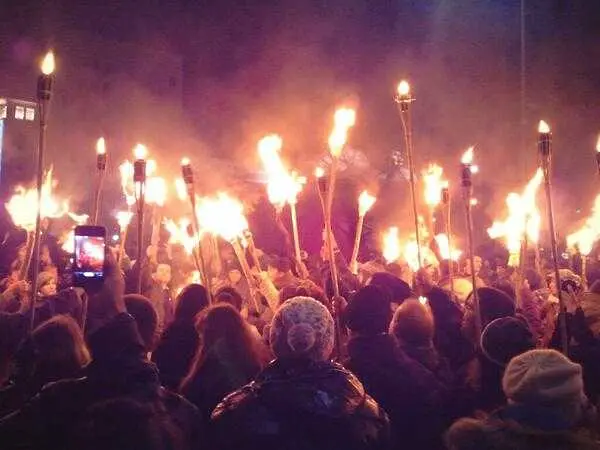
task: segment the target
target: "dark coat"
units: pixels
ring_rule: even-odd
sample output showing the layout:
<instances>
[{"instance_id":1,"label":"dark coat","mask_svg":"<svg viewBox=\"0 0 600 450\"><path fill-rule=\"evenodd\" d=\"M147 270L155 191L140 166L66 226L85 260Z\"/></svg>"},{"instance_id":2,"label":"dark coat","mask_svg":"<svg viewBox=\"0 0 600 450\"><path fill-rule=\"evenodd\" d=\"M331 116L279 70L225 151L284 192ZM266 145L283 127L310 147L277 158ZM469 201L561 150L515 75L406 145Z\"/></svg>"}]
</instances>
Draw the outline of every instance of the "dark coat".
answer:
<instances>
[{"instance_id":1,"label":"dark coat","mask_svg":"<svg viewBox=\"0 0 600 450\"><path fill-rule=\"evenodd\" d=\"M197 447L199 432L197 428L199 417L196 408L181 397L168 391L160 386L157 369L143 357L144 347L138 334L134 319L129 314L121 314L90 336L90 344L93 360L86 370L86 376L78 379L61 381L47 385L32 401L18 411L0 420L0 440L3 449L76 449L80 438L77 434L86 420L86 412L94 405L107 400L129 398L149 406L157 413L161 413L175 424L188 447Z\"/></svg>"},{"instance_id":2,"label":"dark coat","mask_svg":"<svg viewBox=\"0 0 600 450\"><path fill-rule=\"evenodd\" d=\"M189 371L191 363L199 345L199 337L192 320L176 320L166 329L152 354L152 361L157 365L159 372L161 381L164 386L175 391L178 391L181 381Z\"/></svg>"},{"instance_id":3,"label":"dark coat","mask_svg":"<svg viewBox=\"0 0 600 450\"><path fill-rule=\"evenodd\" d=\"M356 377L340 365L330 362L317 363L305 361L288 362L274 361L257 377L256 381L229 395L213 412L212 419L215 449L240 450L252 449L269 450L326 450L335 449L354 450L387 448L389 443L387 415L366 392Z\"/></svg>"},{"instance_id":4,"label":"dark coat","mask_svg":"<svg viewBox=\"0 0 600 450\"><path fill-rule=\"evenodd\" d=\"M545 408L533 408L520 405L513 405L500 410L495 414L486 420L461 419L452 426L446 435L447 447L451 450L580 450L600 450L600 444L586 429L571 427L553 410Z\"/></svg>"},{"instance_id":5,"label":"dark coat","mask_svg":"<svg viewBox=\"0 0 600 450\"><path fill-rule=\"evenodd\" d=\"M397 346L392 337L387 334L372 336L351 337L348 346L349 357L345 365L356 374L367 390L389 415L391 426L394 448L411 450L415 449L433 449L442 448L441 436L448 419L443 407L447 392L445 386L437 380L433 374L419 363L407 357Z\"/></svg>"}]
</instances>

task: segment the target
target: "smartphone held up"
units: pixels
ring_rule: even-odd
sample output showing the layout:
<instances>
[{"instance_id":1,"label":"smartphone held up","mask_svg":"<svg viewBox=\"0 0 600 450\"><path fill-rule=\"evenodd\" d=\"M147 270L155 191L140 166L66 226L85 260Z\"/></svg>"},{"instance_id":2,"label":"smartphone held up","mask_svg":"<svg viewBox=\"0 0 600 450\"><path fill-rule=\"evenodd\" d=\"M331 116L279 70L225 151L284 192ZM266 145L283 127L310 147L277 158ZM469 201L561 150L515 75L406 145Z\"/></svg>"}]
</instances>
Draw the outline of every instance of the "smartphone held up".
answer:
<instances>
[{"instance_id":1,"label":"smartphone held up","mask_svg":"<svg viewBox=\"0 0 600 450\"><path fill-rule=\"evenodd\" d=\"M87 287L102 284L104 280L105 265L106 259L106 228L99 226L79 226L75 228L74 239L75 239L73 263L73 280L74 286L81 287Z\"/></svg>"}]
</instances>

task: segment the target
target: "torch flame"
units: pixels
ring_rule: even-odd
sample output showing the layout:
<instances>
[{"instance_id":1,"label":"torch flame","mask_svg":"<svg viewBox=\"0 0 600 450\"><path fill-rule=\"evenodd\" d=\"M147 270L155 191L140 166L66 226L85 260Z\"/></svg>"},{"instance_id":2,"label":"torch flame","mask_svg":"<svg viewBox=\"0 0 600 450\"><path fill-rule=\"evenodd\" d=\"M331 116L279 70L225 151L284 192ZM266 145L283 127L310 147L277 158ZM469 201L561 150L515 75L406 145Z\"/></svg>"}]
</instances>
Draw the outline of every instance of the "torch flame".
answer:
<instances>
[{"instance_id":1,"label":"torch flame","mask_svg":"<svg viewBox=\"0 0 600 450\"><path fill-rule=\"evenodd\" d=\"M199 240L198 236L191 236L189 233L190 221L186 218L181 218L178 223L170 219L165 219L164 223L166 230L170 233L169 244L181 244L184 248L187 254L192 254L193 251Z\"/></svg>"},{"instance_id":2,"label":"torch flame","mask_svg":"<svg viewBox=\"0 0 600 450\"><path fill-rule=\"evenodd\" d=\"M191 163L189 158L185 157L181 159L181 166L189 166Z\"/></svg>"},{"instance_id":3,"label":"torch flame","mask_svg":"<svg viewBox=\"0 0 600 450\"><path fill-rule=\"evenodd\" d=\"M41 70L43 74L47 76L52 74L54 72L55 68L55 59L54 54L52 51L48 51L45 56L41 64Z\"/></svg>"},{"instance_id":4,"label":"torch flame","mask_svg":"<svg viewBox=\"0 0 600 450\"><path fill-rule=\"evenodd\" d=\"M21 186L17 186L14 194L5 205L15 226L20 227L28 231L33 231L35 228L38 204L37 189L26 189ZM42 187L41 206L41 218L58 218L63 216L69 212L68 200L59 200L53 196L52 192L53 186L53 170L51 167L46 174Z\"/></svg>"},{"instance_id":5,"label":"torch flame","mask_svg":"<svg viewBox=\"0 0 600 450\"><path fill-rule=\"evenodd\" d=\"M347 141L348 130L355 125L356 114L354 109L346 108L340 108L335 112L334 119L334 127L328 141L331 155L335 158L339 158Z\"/></svg>"},{"instance_id":6,"label":"torch flame","mask_svg":"<svg viewBox=\"0 0 600 450\"><path fill-rule=\"evenodd\" d=\"M245 230L248 230L248 223L243 211L243 207L242 203L222 192L215 197L208 197L200 198L198 204L197 213L198 219L201 229L216 235L220 236L227 241L231 241L238 237L242 237Z\"/></svg>"},{"instance_id":7,"label":"torch flame","mask_svg":"<svg viewBox=\"0 0 600 450\"><path fill-rule=\"evenodd\" d=\"M398 227L391 227L383 234L383 256L388 264L398 260L401 255L401 250L399 236L399 231Z\"/></svg>"},{"instance_id":8,"label":"torch flame","mask_svg":"<svg viewBox=\"0 0 600 450\"><path fill-rule=\"evenodd\" d=\"M187 187L183 179L184 178L176 178L174 183L178 198L183 201L187 200L188 196L187 189Z\"/></svg>"},{"instance_id":9,"label":"torch flame","mask_svg":"<svg viewBox=\"0 0 600 450\"><path fill-rule=\"evenodd\" d=\"M365 216L366 214L372 207L376 201L376 197L369 194L367 190L365 190L360 193L358 200L359 208L359 216Z\"/></svg>"},{"instance_id":10,"label":"torch flame","mask_svg":"<svg viewBox=\"0 0 600 450\"><path fill-rule=\"evenodd\" d=\"M320 178L324 177L325 173L325 170L321 167L320 166L315 168L314 175L316 178Z\"/></svg>"},{"instance_id":11,"label":"torch flame","mask_svg":"<svg viewBox=\"0 0 600 450\"><path fill-rule=\"evenodd\" d=\"M449 239L447 234L442 233L435 236L435 239L439 249L442 259L447 260L458 261L463 252L457 249L450 248Z\"/></svg>"},{"instance_id":12,"label":"torch flame","mask_svg":"<svg viewBox=\"0 0 600 450\"><path fill-rule=\"evenodd\" d=\"M61 248L64 252L71 254L73 254L75 250L74 247L75 234L74 229L72 229L65 234L64 234L60 241L62 243Z\"/></svg>"},{"instance_id":13,"label":"torch flame","mask_svg":"<svg viewBox=\"0 0 600 450\"><path fill-rule=\"evenodd\" d=\"M599 154L600 152L600 136L599 134L598 139L596 145L596 150Z\"/></svg>"},{"instance_id":14,"label":"torch flame","mask_svg":"<svg viewBox=\"0 0 600 450\"><path fill-rule=\"evenodd\" d=\"M285 167L280 157L280 152L282 145L282 139L277 135L270 135L261 139L258 144L258 152L268 177L267 190L269 201L277 208L282 208L286 203L295 204L297 200L297 197L306 181L305 177L300 177L293 171L290 173Z\"/></svg>"},{"instance_id":15,"label":"torch flame","mask_svg":"<svg viewBox=\"0 0 600 450\"><path fill-rule=\"evenodd\" d=\"M536 243L539 239L539 233L541 221L541 216L536 204L537 193L543 181L543 173L541 169L538 169L521 194L511 193L507 196L506 202L508 209L508 216L504 222L495 221L488 230L488 235L493 239L504 237L505 239L507 248L511 254L518 255L520 251L522 241L525 235L531 241Z\"/></svg>"},{"instance_id":16,"label":"torch flame","mask_svg":"<svg viewBox=\"0 0 600 450\"><path fill-rule=\"evenodd\" d=\"M146 202L149 204L154 204L158 206L164 206L166 200L167 194L167 185L164 179L160 177L152 177L147 179L146 184L146 189L145 193L146 197Z\"/></svg>"},{"instance_id":17,"label":"torch flame","mask_svg":"<svg viewBox=\"0 0 600 450\"><path fill-rule=\"evenodd\" d=\"M121 182L121 187L126 200L127 206L132 206L135 202L135 188L133 180L134 170L133 164L129 161L124 161L119 167L120 176Z\"/></svg>"},{"instance_id":18,"label":"torch flame","mask_svg":"<svg viewBox=\"0 0 600 450\"><path fill-rule=\"evenodd\" d=\"M406 97L409 95L410 91L410 87L409 83L405 80L401 80L399 84L398 83L397 92L400 97Z\"/></svg>"},{"instance_id":19,"label":"torch flame","mask_svg":"<svg viewBox=\"0 0 600 450\"><path fill-rule=\"evenodd\" d=\"M106 154L106 148L105 139L102 137L101 137L97 140L96 145L96 152L98 155L102 155Z\"/></svg>"},{"instance_id":20,"label":"torch flame","mask_svg":"<svg viewBox=\"0 0 600 450\"><path fill-rule=\"evenodd\" d=\"M468 165L472 164L474 157L474 148L475 147L471 146L465 152L462 156L461 161L462 164Z\"/></svg>"},{"instance_id":21,"label":"torch flame","mask_svg":"<svg viewBox=\"0 0 600 450\"><path fill-rule=\"evenodd\" d=\"M582 227L571 235L567 236L567 246L570 248L578 247L581 253L586 256L590 254L596 241L600 238L600 195L597 195L594 206L592 210L592 214L586 221Z\"/></svg>"},{"instance_id":22,"label":"torch flame","mask_svg":"<svg viewBox=\"0 0 600 450\"><path fill-rule=\"evenodd\" d=\"M538 132L542 134L546 134L550 133L550 128L548 124L543 120L540 120L538 128Z\"/></svg>"},{"instance_id":23,"label":"torch flame","mask_svg":"<svg viewBox=\"0 0 600 450\"><path fill-rule=\"evenodd\" d=\"M130 223L133 216L133 213L129 211L118 211L116 214L117 223L118 223L121 232L122 232L127 228Z\"/></svg>"},{"instance_id":24,"label":"torch flame","mask_svg":"<svg viewBox=\"0 0 600 450\"><path fill-rule=\"evenodd\" d=\"M430 164L427 170L423 172L423 179L425 186L425 203L431 207L437 206L442 201L442 190L448 187L448 181L441 179L443 172L443 168L436 164Z\"/></svg>"},{"instance_id":25,"label":"torch flame","mask_svg":"<svg viewBox=\"0 0 600 450\"><path fill-rule=\"evenodd\" d=\"M135 147L133 151L134 156L136 160L142 160L146 159L148 152L147 147L142 144L138 143Z\"/></svg>"}]
</instances>

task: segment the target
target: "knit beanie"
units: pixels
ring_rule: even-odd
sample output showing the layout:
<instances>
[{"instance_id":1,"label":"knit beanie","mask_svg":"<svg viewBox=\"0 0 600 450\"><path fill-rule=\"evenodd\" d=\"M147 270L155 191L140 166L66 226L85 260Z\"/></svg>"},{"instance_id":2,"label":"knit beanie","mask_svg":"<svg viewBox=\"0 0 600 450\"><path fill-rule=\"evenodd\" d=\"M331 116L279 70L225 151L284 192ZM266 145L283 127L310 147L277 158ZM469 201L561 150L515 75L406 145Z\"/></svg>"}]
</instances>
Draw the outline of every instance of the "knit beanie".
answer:
<instances>
[{"instance_id":1,"label":"knit beanie","mask_svg":"<svg viewBox=\"0 0 600 450\"><path fill-rule=\"evenodd\" d=\"M572 362L566 357L557 351L549 349L539 349L529 351L513 358L508 365L505 371L502 384L507 398L514 403L536 406L557 407L568 411L575 405L580 405L584 398L583 383L581 366Z\"/></svg>"},{"instance_id":2,"label":"knit beanie","mask_svg":"<svg viewBox=\"0 0 600 450\"><path fill-rule=\"evenodd\" d=\"M504 367L509 363L512 358L527 351L535 348L535 340L524 318L510 317L495 319L486 326L481 335L481 351L486 358L499 366Z\"/></svg>"},{"instance_id":3,"label":"knit beanie","mask_svg":"<svg viewBox=\"0 0 600 450\"><path fill-rule=\"evenodd\" d=\"M344 312L345 321L347 326L351 331L368 335L374 335L387 332L392 316L389 297L377 286L372 285L361 288L351 299Z\"/></svg>"},{"instance_id":4,"label":"knit beanie","mask_svg":"<svg viewBox=\"0 0 600 450\"><path fill-rule=\"evenodd\" d=\"M390 328L390 333L403 343L410 344L417 346L425 346L432 343L434 334L434 322L432 313L428 306L415 299L408 299L402 303L395 312Z\"/></svg>"},{"instance_id":5,"label":"knit beanie","mask_svg":"<svg viewBox=\"0 0 600 450\"><path fill-rule=\"evenodd\" d=\"M383 272L379 272L374 274L369 283L369 285L373 285L377 286L388 293L391 298L391 301L395 303L401 303L412 295L411 287L403 280L391 274Z\"/></svg>"},{"instance_id":6,"label":"knit beanie","mask_svg":"<svg viewBox=\"0 0 600 450\"><path fill-rule=\"evenodd\" d=\"M334 321L328 309L315 299L308 297L295 297L283 303L276 313L271 324L270 336L271 348L277 359L288 358L307 358L314 361L325 361L330 357L334 344Z\"/></svg>"}]
</instances>

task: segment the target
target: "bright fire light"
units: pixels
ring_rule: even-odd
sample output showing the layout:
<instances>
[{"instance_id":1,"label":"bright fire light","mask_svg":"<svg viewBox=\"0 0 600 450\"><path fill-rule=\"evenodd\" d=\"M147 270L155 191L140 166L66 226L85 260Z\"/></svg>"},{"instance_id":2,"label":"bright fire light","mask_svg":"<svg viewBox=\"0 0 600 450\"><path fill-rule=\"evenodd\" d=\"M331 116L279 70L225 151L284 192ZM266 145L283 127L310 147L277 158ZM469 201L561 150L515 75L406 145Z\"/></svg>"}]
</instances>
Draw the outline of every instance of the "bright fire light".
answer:
<instances>
[{"instance_id":1,"label":"bright fire light","mask_svg":"<svg viewBox=\"0 0 600 450\"><path fill-rule=\"evenodd\" d=\"M324 177L325 173L325 170L321 167L320 166L315 168L314 175L316 178L320 178Z\"/></svg>"},{"instance_id":2,"label":"bright fire light","mask_svg":"<svg viewBox=\"0 0 600 450\"><path fill-rule=\"evenodd\" d=\"M177 195L180 200L184 201L187 199L188 195L187 191L187 187L183 179L184 178L176 178L174 182L175 187Z\"/></svg>"},{"instance_id":3,"label":"bright fire light","mask_svg":"<svg viewBox=\"0 0 600 450\"><path fill-rule=\"evenodd\" d=\"M222 192L213 197L204 197L199 199L197 211L198 219L201 229L219 236L228 241L232 241L237 237L242 237L244 231L248 229L248 223L244 213L244 209L242 203L238 200L231 197L227 194Z\"/></svg>"},{"instance_id":4,"label":"bright fire light","mask_svg":"<svg viewBox=\"0 0 600 450\"><path fill-rule=\"evenodd\" d=\"M405 80L401 80L397 87L397 92L400 97L405 97L409 95L410 91L410 87L409 83Z\"/></svg>"},{"instance_id":5,"label":"bright fire light","mask_svg":"<svg viewBox=\"0 0 600 450\"><path fill-rule=\"evenodd\" d=\"M167 193L167 185L164 179L160 177L152 177L147 179L146 184L145 196L147 204L153 204L159 206L164 206L166 201Z\"/></svg>"},{"instance_id":6,"label":"bright fire light","mask_svg":"<svg viewBox=\"0 0 600 450\"><path fill-rule=\"evenodd\" d=\"M130 223L133 216L133 213L129 211L118 211L116 214L117 223L118 223L121 232L122 232L127 228Z\"/></svg>"},{"instance_id":7,"label":"bright fire light","mask_svg":"<svg viewBox=\"0 0 600 450\"><path fill-rule=\"evenodd\" d=\"M358 200L359 208L359 216L365 216L366 214L372 207L376 201L376 197L371 195L365 190L360 193Z\"/></svg>"},{"instance_id":8,"label":"bright fire light","mask_svg":"<svg viewBox=\"0 0 600 450\"><path fill-rule=\"evenodd\" d=\"M474 155L474 147L472 146L465 151L461 158L461 163L467 165L469 165L473 163Z\"/></svg>"},{"instance_id":9,"label":"bright fire light","mask_svg":"<svg viewBox=\"0 0 600 450\"><path fill-rule=\"evenodd\" d=\"M102 155L106 154L106 148L105 139L102 137L101 137L97 140L96 145L96 152L98 155Z\"/></svg>"},{"instance_id":10,"label":"bright fire light","mask_svg":"<svg viewBox=\"0 0 600 450\"><path fill-rule=\"evenodd\" d=\"M600 238L600 195L598 195L595 200L595 201L591 216L589 217L581 228L572 234L567 236L567 247L574 249L576 246L582 254L586 256L590 254L596 241Z\"/></svg>"},{"instance_id":11,"label":"bright fire light","mask_svg":"<svg viewBox=\"0 0 600 450\"><path fill-rule=\"evenodd\" d=\"M449 240L447 234L442 233L435 236L435 239L439 249L442 259L447 260L458 261L461 255L462 255L462 251L454 248L450 249Z\"/></svg>"},{"instance_id":12,"label":"bright fire light","mask_svg":"<svg viewBox=\"0 0 600 450\"><path fill-rule=\"evenodd\" d=\"M41 70L44 75L51 75L55 70L55 59L54 54L52 51L48 51L50 52L47 52L42 62L41 66Z\"/></svg>"},{"instance_id":13,"label":"bright fire light","mask_svg":"<svg viewBox=\"0 0 600 450\"><path fill-rule=\"evenodd\" d=\"M119 167L120 176L122 192L126 200L126 205L131 206L135 204L135 188L133 180L134 170L133 164L129 161L124 161Z\"/></svg>"},{"instance_id":14,"label":"bright fire light","mask_svg":"<svg viewBox=\"0 0 600 450\"><path fill-rule=\"evenodd\" d=\"M423 179L425 186L425 203L431 207L437 206L442 201L442 190L448 187L448 181L442 180L443 168L436 164L430 164L427 170L423 172Z\"/></svg>"},{"instance_id":15,"label":"bright fire light","mask_svg":"<svg viewBox=\"0 0 600 450\"><path fill-rule=\"evenodd\" d=\"M596 146L596 150L599 154L600 152L600 135L599 134L597 141Z\"/></svg>"},{"instance_id":16,"label":"bright fire light","mask_svg":"<svg viewBox=\"0 0 600 450\"><path fill-rule=\"evenodd\" d=\"M356 117L356 113L354 109L346 108L340 108L335 112L334 119L334 126L329 138L328 143L332 157L339 158L346 143L349 129L355 125Z\"/></svg>"},{"instance_id":17,"label":"bright fire light","mask_svg":"<svg viewBox=\"0 0 600 450\"><path fill-rule=\"evenodd\" d=\"M503 221L495 221L488 230L488 235L493 239L504 237L507 248L511 254L516 254L520 253L521 243L526 233L527 238L532 242L538 242L541 222L541 216L536 204L537 192L543 181L543 173L541 169L538 169L521 194L511 193L507 196L506 202L508 209L508 217Z\"/></svg>"},{"instance_id":18,"label":"bright fire light","mask_svg":"<svg viewBox=\"0 0 600 450\"><path fill-rule=\"evenodd\" d=\"M540 120L538 128L538 132L542 134L546 134L550 133L550 128L548 124L548 123L543 120Z\"/></svg>"},{"instance_id":19,"label":"bright fire light","mask_svg":"<svg viewBox=\"0 0 600 450\"><path fill-rule=\"evenodd\" d=\"M171 219L165 219L164 223L166 230L170 233L169 244L181 244L185 250L187 254L192 254L193 251L199 240L197 236L190 235L189 230L191 222L186 218L181 218L177 223Z\"/></svg>"},{"instance_id":20,"label":"bright fire light","mask_svg":"<svg viewBox=\"0 0 600 450\"><path fill-rule=\"evenodd\" d=\"M388 264L396 261L400 258L401 254L401 249L399 235L399 231L398 227L391 227L383 234L383 256Z\"/></svg>"},{"instance_id":21,"label":"bright fire light","mask_svg":"<svg viewBox=\"0 0 600 450\"><path fill-rule=\"evenodd\" d=\"M138 143L135 147L133 151L134 156L136 160L143 160L147 158L148 152L147 148L142 144Z\"/></svg>"}]
</instances>

